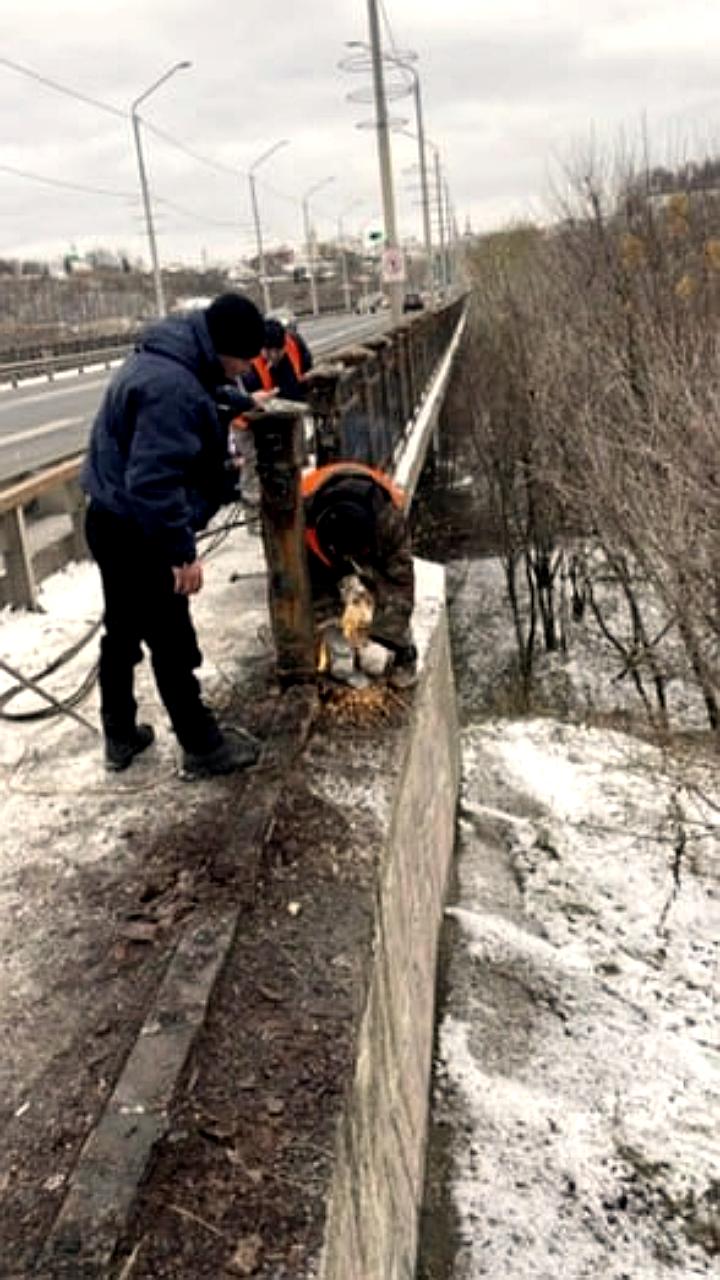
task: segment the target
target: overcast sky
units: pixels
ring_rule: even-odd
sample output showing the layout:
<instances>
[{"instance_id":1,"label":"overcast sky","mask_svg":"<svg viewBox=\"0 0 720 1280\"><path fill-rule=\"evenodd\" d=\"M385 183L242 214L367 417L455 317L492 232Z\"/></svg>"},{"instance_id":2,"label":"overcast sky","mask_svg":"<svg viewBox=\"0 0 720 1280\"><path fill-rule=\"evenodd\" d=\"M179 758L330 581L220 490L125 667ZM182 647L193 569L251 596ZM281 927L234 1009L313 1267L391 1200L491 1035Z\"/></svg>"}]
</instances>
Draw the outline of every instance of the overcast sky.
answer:
<instances>
[{"instance_id":1,"label":"overcast sky","mask_svg":"<svg viewBox=\"0 0 720 1280\"><path fill-rule=\"evenodd\" d=\"M177 60L192 59L192 68L176 73L141 109L145 119L196 154L192 157L150 131L144 134L146 160L156 209L162 260L230 260L254 248L246 169L265 150L284 137L290 142L258 170L258 194L266 242L301 241L301 197L313 184L334 178L310 203L319 235L335 235L339 215L349 232L380 222L375 132L356 125L371 122L373 107L346 101L349 91L370 85L370 77L338 70L346 41L368 39L366 0L43 0L3 0L1 56L122 111ZM385 0L384 45L417 52L428 135L440 148L460 226L488 229L522 217L547 218L549 181L591 144L613 146L621 132L635 138L644 118L657 157L713 150L720 120L720 2L714 0ZM146 256L136 163L128 120L60 94L0 63L0 166L110 193L99 194L44 184L0 169L0 255L53 254L104 246ZM415 143L399 135L393 142L394 181L401 232L421 232ZM392 102L390 112L413 128L412 99Z\"/></svg>"}]
</instances>

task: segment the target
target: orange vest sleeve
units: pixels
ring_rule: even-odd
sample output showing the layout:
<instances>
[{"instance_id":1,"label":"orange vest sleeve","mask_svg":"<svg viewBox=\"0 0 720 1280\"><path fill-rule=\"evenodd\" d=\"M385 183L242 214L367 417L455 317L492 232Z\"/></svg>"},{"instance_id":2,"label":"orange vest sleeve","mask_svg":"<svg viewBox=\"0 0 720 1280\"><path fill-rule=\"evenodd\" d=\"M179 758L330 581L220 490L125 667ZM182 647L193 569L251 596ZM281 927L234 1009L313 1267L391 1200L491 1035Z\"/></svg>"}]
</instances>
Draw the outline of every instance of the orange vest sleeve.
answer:
<instances>
[{"instance_id":1,"label":"orange vest sleeve","mask_svg":"<svg viewBox=\"0 0 720 1280\"><path fill-rule=\"evenodd\" d=\"M298 381L303 378L302 361L299 345L291 334L286 335L285 351L289 358Z\"/></svg>"},{"instance_id":2,"label":"orange vest sleeve","mask_svg":"<svg viewBox=\"0 0 720 1280\"><path fill-rule=\"evenodd\" d=\"M274 384L271 371L268 363L264 356L257 356L252 361L252 365L260 380L263 390L271 390L274 388Z\"/></svg>"}]
</instances>

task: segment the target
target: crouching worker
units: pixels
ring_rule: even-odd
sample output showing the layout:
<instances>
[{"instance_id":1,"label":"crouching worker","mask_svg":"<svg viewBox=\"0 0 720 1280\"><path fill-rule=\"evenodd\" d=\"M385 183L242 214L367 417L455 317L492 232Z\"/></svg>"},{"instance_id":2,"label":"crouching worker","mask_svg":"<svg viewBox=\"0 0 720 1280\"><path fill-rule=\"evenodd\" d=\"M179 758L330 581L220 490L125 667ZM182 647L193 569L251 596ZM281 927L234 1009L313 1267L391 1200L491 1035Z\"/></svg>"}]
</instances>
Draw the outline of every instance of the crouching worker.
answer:
<instances>
[{"instance_id":1,"label":"crouching worker","mask_svg":"<svg viewBox=\"0 0 720 1280\"><path fill-rule=\"evenodd\" d=\"M386 648L393 656L390 680L398 687L409 687L415 682L417 655L410 628L414 602L414 572L410 537L403 493L384 472L355 462L337 462L304 474L302 484L309 568L314 601L318 616L343 604L343 587L350 575L354 575L371 594L373 607L368 637Z\"/></svg>"},{"instance_id":2,"label":"crouching worker","mask_svg":"<svg viewBox=\"0 0 720 1280\"><path fill-rule=\"evenodd\" d=\"M239 294L224 294L203 310L165 319L148 328L109 385L94 422L82 478L89 500L86 523L87 542L101 572L105 609L98 667L107 770L123 770L155 740L152 726L136 722L133 669L142 659L142 644L149 649L157 688L183 752L183 776L196 777L229 773L254 763L260 750L256 741L241 731L224 733L204 701L194 672L203 662L190 614L189 597L203 588L203 567L194 538L225 501L232 500L236 474L229 464L227 430L218 413L215 399L220 387L248 371L264 340L264 320L252 301Z\"/></svg>"}]
</instances>

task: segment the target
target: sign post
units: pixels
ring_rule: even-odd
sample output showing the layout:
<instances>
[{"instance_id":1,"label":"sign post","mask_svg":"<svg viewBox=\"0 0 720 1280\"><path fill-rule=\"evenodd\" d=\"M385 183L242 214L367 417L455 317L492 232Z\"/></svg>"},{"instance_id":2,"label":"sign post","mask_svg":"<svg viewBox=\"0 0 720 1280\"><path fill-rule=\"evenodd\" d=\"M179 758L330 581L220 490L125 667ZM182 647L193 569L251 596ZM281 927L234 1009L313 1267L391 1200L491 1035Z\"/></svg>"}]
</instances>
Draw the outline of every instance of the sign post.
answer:
<instances>
[{"instance_id":1,"label":"sign post","mask_svg":"<svg viewBox=\"0 0 720 1280\"><path fill-rule=\"evenodd\" d=\"M382 280L384 284L395 285L404 284L406 279L405 258L402 250L395 246L390 246L383 249L382 260Z\"/></svg>"}]
</instances>

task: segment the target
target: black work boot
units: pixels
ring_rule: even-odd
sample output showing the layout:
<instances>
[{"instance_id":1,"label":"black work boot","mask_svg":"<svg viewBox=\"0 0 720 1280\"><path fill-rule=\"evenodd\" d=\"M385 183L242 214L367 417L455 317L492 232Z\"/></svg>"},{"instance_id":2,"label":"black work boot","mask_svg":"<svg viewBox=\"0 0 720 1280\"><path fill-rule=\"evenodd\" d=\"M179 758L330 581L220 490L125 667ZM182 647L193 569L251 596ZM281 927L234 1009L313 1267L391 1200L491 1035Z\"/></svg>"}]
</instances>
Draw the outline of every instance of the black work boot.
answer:
<instances>
[{"instance_id":1,"label":"black work boot","mask_svg":"<svg viewBox=\"0 0 720 1280\"><path fill-rule=\"evenodd\" d=\"M190 780L225 775L253 765L260 755L261 745L251 734L239 729L226 730L219 743L209 750L202 752L183 751L181 775L185 780Z\"/></svg>"},{"instance_id":2,"label":"black work boot","mask_svg":"<svg viewBox=\"0 0 720 1280\"><path fill-rule=\"evenodd\" d=\"M155 736L152 726L148 724L138 724L130 737L124 738L118 738L106 735L105 742L105 767L108 772L117 772L125 770L132 762L136 756L144 751L153 743Z\"/></svg>"}]
</instances>

